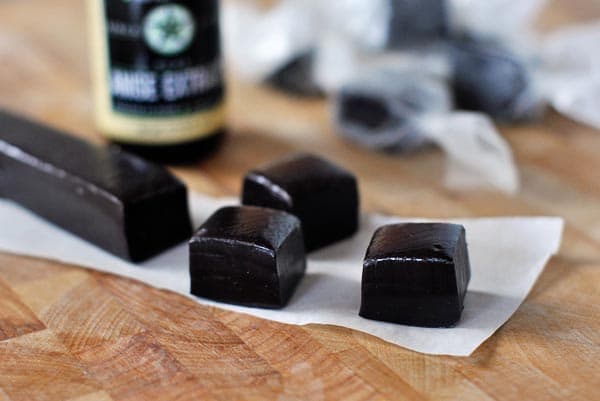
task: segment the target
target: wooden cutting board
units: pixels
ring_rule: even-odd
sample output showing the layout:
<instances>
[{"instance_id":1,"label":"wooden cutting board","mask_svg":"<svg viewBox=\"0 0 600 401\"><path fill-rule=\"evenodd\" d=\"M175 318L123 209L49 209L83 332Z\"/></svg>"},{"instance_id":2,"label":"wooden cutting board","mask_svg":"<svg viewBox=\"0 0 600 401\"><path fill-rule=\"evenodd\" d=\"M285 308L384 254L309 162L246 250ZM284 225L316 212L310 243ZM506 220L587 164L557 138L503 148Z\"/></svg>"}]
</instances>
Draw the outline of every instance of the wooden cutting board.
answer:
<instances>
[{"instance_id":1,"label":"wooden cutting board","mask_svg":"<svg viewBox=\"0 0 600 401\"><path fill-rule=\"evenodd\" d=\"M329 127L327 107L321 103L292 100L278 94L231 81L231 134L222 152L203 164L175 170L193 189L216 195L236 195L245 170L294 150L316 150L353 169L359 175L365 209L422 217L513 215L563 215L568 223L563 250L548 266L534 290L515 316L470 358L430 357L390 345L367 335L340 328L321 326L293 327L202 306L186 298L125 279L47 261L0 254L0 401L71 400L311 400L596 400L600 398L600 188L600 134L552 114L539 124L503 130L514 148L523 179L523 190L516 198L493 193L456 193L445 190L440 181L444 158L434 150L402 158L372 154L339 141ZM83 6L80 0L0 1L0 105L99 141L92 127ZM555 0L543 20L546 27L600 16L600 4L582 0Z\"/></svg>"}]
</instances>

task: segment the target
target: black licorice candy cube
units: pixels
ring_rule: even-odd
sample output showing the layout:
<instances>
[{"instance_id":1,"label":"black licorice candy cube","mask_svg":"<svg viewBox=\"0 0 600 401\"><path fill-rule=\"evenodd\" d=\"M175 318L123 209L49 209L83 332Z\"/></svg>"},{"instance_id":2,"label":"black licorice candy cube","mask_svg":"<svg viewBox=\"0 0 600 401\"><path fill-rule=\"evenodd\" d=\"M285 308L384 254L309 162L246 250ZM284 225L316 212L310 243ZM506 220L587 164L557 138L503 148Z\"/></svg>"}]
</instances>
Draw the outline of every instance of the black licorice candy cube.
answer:
<instances>
[{"instance_id":1,"label":"black licorice candy cube","mask_svg":"<svg viewBox=\"0 0 600 401\"><path fill-rule=\"evenodd\" d=\"M357 181L352 173L321 158L310 154L299 154L262 167L248 173L244 181L242 204L283 210L295 215L301 220L305 244L307 251L315 250L351 236L357 231L359 222L359 199Z\"/></svg>"},{"instance_id":2,"label":"black licorice candy cube","mask_svg":"<svg viewBox=\"0 0 600 401\"><path fill-rule=\"evenodd\" d=\"M192 231L185 185L164 168L112 147L97 146L47 127L7 113L0 111L0 197L10 199L49 221L115 255L136 262L142 261L190 238ZM36 233L31 233L33 241Z\"/></svg>"},{"instance_id":3,"label":"black licorice candy cube","mask_svg":"<svg viewBox=\"0 0 600 401\"><path fill-rule=\"evenodd\" d=\"M457 324L462 314L463 304L471 274L464 226L451 224L431 223L418 224L414 223L384 226L376 231L367 252L363 266L361 316L369 319L423 327L451 327Z\"/></svg>"},{"instance_id":4,"label":"black licorice candy cube","mask_svg":"<svg viewBox=\"0 0 600 401\"><path fill-rule=\"evenodd\" d=\"M306 269L306 259L300 223L296 217L286 212L264 208L242 206L222 208L206 221L190 241L190 259L191 293L197 296L227 303L266 308L281 308L287 304Z\"/></svg>"}]
</instances>

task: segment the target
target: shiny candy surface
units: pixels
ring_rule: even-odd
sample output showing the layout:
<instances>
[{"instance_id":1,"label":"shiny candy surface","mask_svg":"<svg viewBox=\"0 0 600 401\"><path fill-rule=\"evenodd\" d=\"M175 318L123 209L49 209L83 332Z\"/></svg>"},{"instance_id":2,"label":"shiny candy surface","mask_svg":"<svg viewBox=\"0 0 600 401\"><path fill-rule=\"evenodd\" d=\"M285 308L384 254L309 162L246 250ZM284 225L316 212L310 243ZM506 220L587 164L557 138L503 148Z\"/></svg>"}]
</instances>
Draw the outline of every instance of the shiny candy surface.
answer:
<instances>
[{"instance_id":1,"label":"shiny candy surface","mask_svg":"<svg viewBox=\"0 0 600 401\"><path fill-rule=\"evenodd\" d=\"M134 261L143 261L188 238L192 234L187 201L187 188L164 168L114 148L99 147L46 127L0 111L0 196L10 199L66 230L122 258Z\"/></svg>"},{"instance_id":2,"label":"shiny candy surface","mask_svg":"<svg viewBox=\"0 0 600 401\"><path fill-rule=\"evenodd\" d=\"M244 206L223 208L213 214L197 232L190 242L190 269L192 294L217 301L266 308L281 308L287 304L306 269L306 259L299 219L286 212L270 209Z\"/></svg>"},{"instance_id":3,"label":"shiny candy surface","mask_svg":"<svg viewBox=\"0 0 600 401\"><path fill-rule=\"evenodd\" d=\"M463 304L471 274L464 226L450 224L417 223L392 225L380 228L374 235L366 255L363 267L361 317L408 325L430 327L451 327L459 321L463 308Z\"/></svg>"},{"instance_id":4,"label":"shiny candy surface","mask_svg":"<svg viewBox=\"0 0 600 401\"><path fill-rule=\"evenodd\" d=\"M358 228L359 212L358 188L356 179L350 172L323 159L310 154L297 154L288 158L259 168L247 174L244 181L243 196L243 204L284 210L297 216L301 220L306 249L310 251L326 246L353 235Z\"/></svg>"}]
</instances>

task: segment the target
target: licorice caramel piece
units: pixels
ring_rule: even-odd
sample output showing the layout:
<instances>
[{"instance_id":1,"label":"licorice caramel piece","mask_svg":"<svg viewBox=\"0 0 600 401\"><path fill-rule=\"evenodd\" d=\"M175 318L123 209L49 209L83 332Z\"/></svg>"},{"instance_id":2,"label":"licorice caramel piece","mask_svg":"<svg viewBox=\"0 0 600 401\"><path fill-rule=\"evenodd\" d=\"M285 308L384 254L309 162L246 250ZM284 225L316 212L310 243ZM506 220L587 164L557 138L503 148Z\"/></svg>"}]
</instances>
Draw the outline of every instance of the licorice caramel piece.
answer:
<instances>
[{"instance_id":1,"label":"licorice caramel piece","mask_svg":"<svg viewBox=\"0 0 600 401\"><path fill-rule=\"evenodd\" d=\"M359 223L359 199L357 181L352 173L332 163L314 155L301 153L254 170L247 174L244 181L242 201L243 204L283 210L296 215L301 221L307 251L312 251L326 246L351 236L357 231Z\"/></svg>"},{"instance_id":2,"label":"licorice caramel piece","mask_svg":"<svg viewBox=\"0 0 600 401\"><path fill-rule=\"evenodd\" d=\"M367 252L364 262L362 284L362 298L360 316L370 319L414 326L431 327L450 327L456 325L460 319L471 273L464 226L451 224L431 223L401 224L385 226L376 231Z\"/></svg>"},{"instance_id":3,"label":"licorice caramel piece","mask_svg":"<svg viewBox=\"0 0 600 401\"><path fill-rule=\"evenodd\" d=\"M191 293L197 296L222 302L255 307L270 308L281 308L285 306L293 294L306 269L306 259L300 223L296 217L286 212L264 208L243 206L222 208L208 219L190 240L190 263Z\"/></svg>"}]
</instances>

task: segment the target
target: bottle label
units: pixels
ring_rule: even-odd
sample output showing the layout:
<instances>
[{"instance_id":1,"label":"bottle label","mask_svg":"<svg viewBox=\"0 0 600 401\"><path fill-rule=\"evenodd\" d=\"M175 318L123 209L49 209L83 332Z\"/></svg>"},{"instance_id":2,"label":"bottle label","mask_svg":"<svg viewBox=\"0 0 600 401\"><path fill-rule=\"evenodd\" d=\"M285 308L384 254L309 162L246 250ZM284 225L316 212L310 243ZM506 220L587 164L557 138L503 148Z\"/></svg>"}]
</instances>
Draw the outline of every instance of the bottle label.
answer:
<instances>
[{"instance_id":1,"label":"bottle label","mask_svg":"<svg viewBox=\"0 0 600 401\"><path fill-rule=\"evenodd\" d=\"M218 5L216 1L183 0L176 3L157 0L105 0L105 9L107 28L110 72L110 86L113 108L119 112L143 115L169 115L186 114L211 107L222 100L223 82L219 48Z\"/></svg>"},{"instance_id":2,"label":"bottle label","mask_svg":"<svg viewBox=\"0 0 600 401\"><path fill-rule=\"evenodd\" d=\"M164 0L99 0L92 16L95 20L95 33L100 43L95 52L104 53L103 57L95 57L95 76L99 123L108 135L119 140L142 143L174 143L186 141L215 132L222 127L224 116L223 101L224 89L220 50L218 0L180 0L176 2Z\"/></svg>"}]
</instances>

